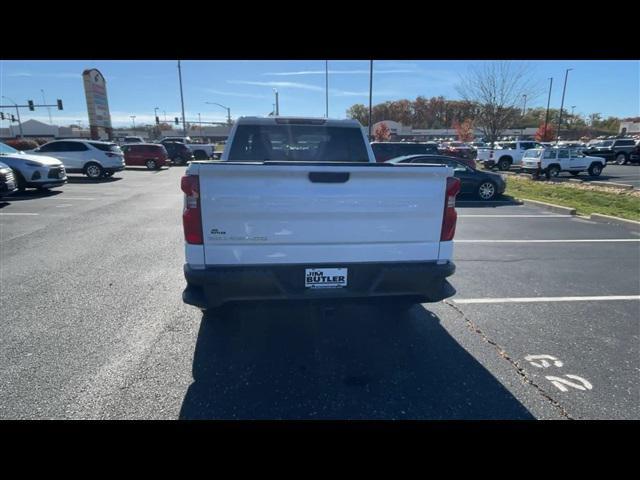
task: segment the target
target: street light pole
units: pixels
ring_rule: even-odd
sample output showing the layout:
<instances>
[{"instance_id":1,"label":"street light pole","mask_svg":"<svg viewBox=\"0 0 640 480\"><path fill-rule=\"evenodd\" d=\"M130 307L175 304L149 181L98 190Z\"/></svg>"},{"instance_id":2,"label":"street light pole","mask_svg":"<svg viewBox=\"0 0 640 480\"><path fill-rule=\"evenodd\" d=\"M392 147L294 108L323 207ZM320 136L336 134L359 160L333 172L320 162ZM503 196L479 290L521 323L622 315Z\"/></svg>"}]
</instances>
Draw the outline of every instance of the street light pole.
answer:
<instances>
[{"instance_id":1,"label":"street light pole","mask_svg":"<svg viewBox=\"0 0 640 480\"><path fill-rule=\"evenodd\" d=\"M5 98L13 103L15 106L18 119L20 133L20 137L23 138L23 133L21 121L20 117L19 110L18 106L16 102L10 98L5 96L2 96L2 98Z\"/></svg>"},{"instance_id":2,"label":"street light pole","mask_svg":"<svg viewBox=\"0 0 640 480\"><path fill-rule=\"evenodd\" d=\"M370 78L369 101L369 116L368 125L369 135L369 139L371 139L372 131L372 92L373 70L373 60L370 60Z\"/></svg>"},{"instance_id":3,"label":"street light pole","mask_svg":"<svg viewBox=\"0 0 640 480\"><path fill-rule=\"evenodd\" d=\"M47 107L49 119L50 125L52 125L52 122L51 111L50 107ZM45 93L43 89L41 89L43 100L43 104L47 104L45 97Z\"/></svg>"},{"instance_id":4,"label":"street light pole","mask_svg":"<svg viewBox=\"0 0 640 480\"><path fill-rule=\"evenodd\" d=\"M326 103L326 108L325 117L328 118L329 106L328 84L328 60L325 60L325 83Z\"/></svg>"},{"instance_id":5,"label":"street light pole","mask_svg":"<svg viewBox=\"0 0 640 480\"><path fill-rule=\"evenodd\" d=\"M135 133L135 120L136 116L134 115L129 117L132 119L133 125L134 135Z\"/></svg>"},{"instance_id":6,"label":"street light pole","mask_svg":"<svg viewBox=\"0 0 640 480\"><path fill-rule=\"evenodd\" d=\"M563 109L567 80L568 76L568 72L573 69L569 68L571 69L566 69L565 76L563 91L561 103L560 113L559 114L558 129L556 137L556 144L557 146L559 140L560 134L561 125Z\"/></svg>"},{"instance_id":7,"label":"street light pole","mask_svg":"<svg viewBox=\"0 0 640 480\"><path fill-rule=\"evenodd\" d=\"M549 114L550 100L552 88L553 78L551 78L553 77L549 78L550 82L548 98L548 102L546 111L544 129L544 134L546 139Z\"/></svg>"},{"instance_id":8,"label":"street light pole","mask_svg":"<svg viewBox=\"0 0 640 480\"><path fill-rule=\"evenodd\" d=\"M201 115L202 114L198 113L199 125L200 136L202 140L203 135L202 132L202 128Z\"/></svg>"},{"instance_id":9,"label":"street light pole","mask_svg":"<svg viewBox=\"0 0 640 480\"><path fill-rule=\"evenodd\" d=\"M278 93L277 89L274 88L273 90L275 94L275 116L279 116L279 100Z\"/></svg>"},{"instance_id":10,"label":"street light pole","mask_svg":"<svg viewBox=\"0 0 640 480\"><path fill-rule=\"evenodd\" d=\"M183 132L183 136L186 137L186 124L184 108L183 88L182 86L181 65L180 60L178 60L178 66L179 80L180 92L181 102L182 114Z\"/></svg>"},{"instance_id":11,"label":"street light pole","mask_svg":"<svg viewBox=\"0 0 640 480\"><path fill-rule=\"evenodd\" d=\"M231 119L230 108L218 103L214 102L204 102L207 104L211 104L219 106L222 108L227 110L227 122L230 126L231 124Z\"/></svg>"}]
</instances>

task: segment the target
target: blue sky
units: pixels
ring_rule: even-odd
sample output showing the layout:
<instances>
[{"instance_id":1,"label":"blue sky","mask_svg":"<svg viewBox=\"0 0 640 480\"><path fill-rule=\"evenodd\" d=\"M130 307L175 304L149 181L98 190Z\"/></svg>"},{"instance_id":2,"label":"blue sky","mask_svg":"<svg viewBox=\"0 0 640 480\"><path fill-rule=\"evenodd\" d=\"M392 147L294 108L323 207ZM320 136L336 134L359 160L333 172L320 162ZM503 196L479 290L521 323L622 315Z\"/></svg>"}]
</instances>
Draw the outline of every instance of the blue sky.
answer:
<instances>
[{"instance_id":1,"label":"blue sky","mask_svg":"<svg viewBox=\"0 0 640 480\"><path fill-rule=\"evenodd\" d=\"M52 109L53 122L60 125L80 122L86 127L88 123L81 73L85 68L98 68L106 78L110 109L114 126L131 126L130 115L136 115L135 124L153 123L154 107L159 107L161 121L165 112L168 120L180 115L180 102L176 61L2 61L0 65L0 93L22 104L31 99L42 103L42 88L48 103L55 103L56 98L63 99L65 110ZM196 121L200 112L203 121L225 121L227 111L204 102L215 102L231 107L232 118L243 115L266 115L271 111L274 100L273 87L279 90L281 115L325 116L325 61L182 61L186 119ZM575 104L575 112L585 115L596 112L606 116L640 116L640 61L573 61L555 60L551 61L526 61L540 85L540 96L534 101L528 100L527 107L546 106L548 78L554 77L551 106L559 109L565 69L570 68L565 105L568 109ZM423 95L428 97L441 95L451 99L459 98L454 86L471 65L482 63L478 61L403 61L374 61L374 103ZM344 118L346 109L354 103L368 103L369 61L329 61L329 113L331 117ZM43 108L33 112L21 110L22 121L32 118L48 122L47 110Z\"/></svg>"}]
</instances>

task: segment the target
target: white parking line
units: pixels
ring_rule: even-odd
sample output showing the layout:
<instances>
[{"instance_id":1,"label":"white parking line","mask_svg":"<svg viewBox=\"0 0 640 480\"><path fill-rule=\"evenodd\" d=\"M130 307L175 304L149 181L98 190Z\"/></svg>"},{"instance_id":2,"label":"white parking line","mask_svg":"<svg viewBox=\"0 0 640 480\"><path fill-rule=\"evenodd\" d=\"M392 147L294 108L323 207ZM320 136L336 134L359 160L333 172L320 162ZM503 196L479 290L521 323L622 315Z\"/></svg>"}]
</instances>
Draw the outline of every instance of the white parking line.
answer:
<instances>
[{"instance_id":1,"label":"white parking line","mask_svg":"<svg viewBox=\"0 0 640 480\"><path fill-rule=\"evenodd\" d=\"M35 216L39 215L39 213L0 213L0 216Z\"/></svg>"},{"instance_id":2,"label":"white parking line","mask_svg":"<svg viewBox=\"0 0 640 480\"><path fill-rule=\"evenodd\" d=\"M640 300L640 295L627 295L623 296L586 296L564 297L527 297L505 298L493 298L459 299L452 299L453 302L459 304L483 304L506 303L523 303L546 302L562 302L585 301L609 301L632 300Z\"/></svg>"},{"instance_id":3,"label":"white parking line","mask_svg":"<svg viewBox=\"0 0 640 480\"><path fill-rule=\"evenodd\" d=\"M454 243L595 243L618 242L640 242L640 239L634 239L560 239L538 240L506 240L502 239L488 240L454 240Z\"/></svg>"},{"instance_id":4,"label":"white parking line","mask_svg":"<svg viewBox=\"0 0 640 480\"><path fill-rule=\"evenodd\" d=\"M546 215L542 214L529 214L531 215L523 214L515 214L511 215L507 214L501 215L491 215L480 214L476 215L458 215L458 218L506 218L575 218L571 215L556 215L550 214Z\"/></svg>"}]
</instances>

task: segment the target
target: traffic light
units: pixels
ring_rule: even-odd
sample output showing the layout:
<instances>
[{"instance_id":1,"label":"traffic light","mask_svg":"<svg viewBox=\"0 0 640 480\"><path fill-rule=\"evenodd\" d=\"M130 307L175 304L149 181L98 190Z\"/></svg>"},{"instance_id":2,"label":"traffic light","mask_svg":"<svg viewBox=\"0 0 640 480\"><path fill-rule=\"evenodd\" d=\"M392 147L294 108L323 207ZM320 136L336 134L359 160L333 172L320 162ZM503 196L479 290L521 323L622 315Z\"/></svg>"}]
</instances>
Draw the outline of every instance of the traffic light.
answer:
<instances>
[{"instance_id":1,"label":"traffic light","mask_svg":"<svg viewBox=\"0 0 640 480\"><path fill-rule=\"evenodd\" d=\"M11 122L15 122L17 121L12 113L11 118Z\"/></svg>"},{"instance_id":2,"label":"traffic light","mask_svg":"<svg viewBox=\"0 0 640 480\"><path fill-rule=\"evenodd\" d=\"M4 120L5 118L4 113L2 112L0 112L0 120Z\"/></svg>"},{"instance_id":3,"label":"traffic light","mask_svg":"<svg viewBox=\"0 0 640 480\"><path fill-rule=\"evenodd\" d=\"M179 123L179 118L177 117L175 117L175 124L178 125Z\"/></svg>"},{"instance_id":4,"label":"traffic light","mask_svg":"<svg viewBox=\"0 0 640 480\"><path fill-rule=\"evenodd\" d=\"M35 110L34 106L34 102L32 100L28 100L28 107L30 111L34 111Z\"/></svg>"},{"instance_id":5,"label":"traffic light","mask_svg":"<svg viewBox=\"0 0 640 480\"><path fill-rule=\"evenodd\" d=\"M159 123L159 117L157 116L155 116L156 125L159 125L160 121Z\"/></svg>"},{"instance_id":6,"label":"traffic light","mask_svg":"<svg viewBox=\"0 0 640 480\"><path fill-rule=\"evenodd\" d=\"M63 110L63 104L61 99L57 99L57 104L58 110Z\"/></svg>"}]
</instances>

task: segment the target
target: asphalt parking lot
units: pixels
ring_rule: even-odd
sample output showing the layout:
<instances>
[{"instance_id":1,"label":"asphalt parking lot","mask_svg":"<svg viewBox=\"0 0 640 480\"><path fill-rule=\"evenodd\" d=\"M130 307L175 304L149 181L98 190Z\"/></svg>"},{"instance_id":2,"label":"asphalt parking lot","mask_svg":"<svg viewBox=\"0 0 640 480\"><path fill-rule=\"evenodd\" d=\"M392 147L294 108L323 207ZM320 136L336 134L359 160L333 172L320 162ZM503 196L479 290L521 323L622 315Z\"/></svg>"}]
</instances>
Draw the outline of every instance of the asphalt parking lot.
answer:
<instances>
[{"instance_id":1,"label":"asphalt parking lot","mask_svg":"<svg viewBox=\"0 0 640 480\"><path fill-rule=\"evenodd\" d=\"M190 419L194 418L419 419L640 419L640 229L605 224L504 201L486 204L462 199L458 204L459 219L454 256L458 270L451 280L458 292L454 298L435 304L415 305L407 314L369 304L254 303L232 308L225 316L205 315L181 302L183 251L179 181L183 166L160 171L128 170L98 184L75 175L67 185L46 195L29 192L0 203L0 385L0 418Z\"/></svg>"}]
</instances>

